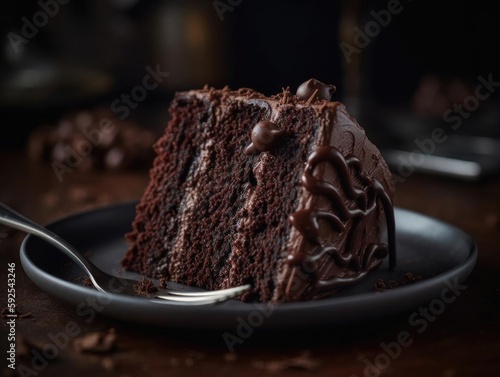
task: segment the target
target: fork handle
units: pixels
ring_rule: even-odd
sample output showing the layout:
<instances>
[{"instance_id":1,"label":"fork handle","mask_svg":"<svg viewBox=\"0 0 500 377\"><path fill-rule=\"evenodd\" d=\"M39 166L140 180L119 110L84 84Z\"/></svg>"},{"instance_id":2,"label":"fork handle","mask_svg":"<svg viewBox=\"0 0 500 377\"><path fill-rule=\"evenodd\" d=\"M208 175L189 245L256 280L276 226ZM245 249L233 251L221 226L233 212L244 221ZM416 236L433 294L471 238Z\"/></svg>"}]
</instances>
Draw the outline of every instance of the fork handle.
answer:
<instances>
[{"instance_id":1,"label":"fork handle","mask_svg":"<svg viewBox=\"0 0 500 377\"><path fill-rule=\"evenodd\" d=\"M77 264L90 276L95 272L96 268L89 260L68 243L56 234L32 221L0 202L0 224L23 231L41 238L48 242L63 252Z\"/></svg>"}]
</instances>

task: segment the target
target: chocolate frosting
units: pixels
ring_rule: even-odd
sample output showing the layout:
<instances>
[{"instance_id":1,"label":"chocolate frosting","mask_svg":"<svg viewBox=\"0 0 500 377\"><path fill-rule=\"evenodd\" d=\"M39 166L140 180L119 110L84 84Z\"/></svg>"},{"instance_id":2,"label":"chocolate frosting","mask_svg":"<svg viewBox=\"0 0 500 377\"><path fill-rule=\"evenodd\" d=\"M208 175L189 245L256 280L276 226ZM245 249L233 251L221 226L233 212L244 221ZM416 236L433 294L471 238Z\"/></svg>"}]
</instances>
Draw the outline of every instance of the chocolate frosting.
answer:
<instances>
[{"instance_id":1,"label":"chocolate frosting","mask_svg":"<svg viewBox=\"0 0 500 377\"><path fill-rule=\"evenodd\" d=\"M298 88L296 92L297 97L301 100L308 101L313 101L319 99L329 101L331 100L331 97L336 90L336 86L325 84L313 78L301 84Z\"/></svg>"}]
</instances>

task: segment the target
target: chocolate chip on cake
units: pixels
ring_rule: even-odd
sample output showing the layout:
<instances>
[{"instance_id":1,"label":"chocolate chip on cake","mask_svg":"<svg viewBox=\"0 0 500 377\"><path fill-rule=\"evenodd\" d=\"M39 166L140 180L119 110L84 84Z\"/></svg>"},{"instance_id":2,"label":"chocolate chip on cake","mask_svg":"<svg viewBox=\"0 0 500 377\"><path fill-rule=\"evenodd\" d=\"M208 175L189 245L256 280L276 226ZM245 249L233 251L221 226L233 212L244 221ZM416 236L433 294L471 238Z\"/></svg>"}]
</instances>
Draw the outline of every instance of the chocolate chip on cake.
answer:
<instances>
[{"instance_id":1,"label":"chocolate chip on cake","mask_svg":"<svg viewBox=\"0 0 500 377\"><path fill-rule=\"evenodd\" d=\"M254 127L251 133L251 138L252 142L247 148L245 152L248 154L257 154L260 152L268 151L276 148L281 138L284 134L284 131L280 130L278 126L274 123L269 121L259 121Z\"/></svg>"},{"instance_id":2,"label":"chocolate chip on cake","mask_svg":"<svg viewBox=\"0 0 500 377\"><path fill-rule=\"evenodd\" d=\"M331 100L331 97L336 90L336 87L333 85L328 85L321 82L315 79L309 79L309 80L301 84L298 88L296 92L297 97L301 100L306 101L313 101L319 99L329 101Z\"/></svg>"}]
</instances>

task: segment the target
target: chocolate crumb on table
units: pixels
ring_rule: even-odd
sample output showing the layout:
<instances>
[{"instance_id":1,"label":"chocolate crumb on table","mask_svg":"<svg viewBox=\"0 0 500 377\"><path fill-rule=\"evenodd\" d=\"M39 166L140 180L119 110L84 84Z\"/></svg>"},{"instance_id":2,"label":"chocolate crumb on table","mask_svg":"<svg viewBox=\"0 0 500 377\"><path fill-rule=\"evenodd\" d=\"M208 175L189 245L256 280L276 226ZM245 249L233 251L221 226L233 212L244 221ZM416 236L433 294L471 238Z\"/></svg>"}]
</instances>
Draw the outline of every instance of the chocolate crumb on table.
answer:
<instances>
[{"instance_id":1,"label":"chocolate crumb on table","mask_svg":"<svg viewBox=\"0 0 500 377\"><path fill-rule=\"evenodd\" d=\"M282 360L261 361L257 361L252 364L255 368L259 369L263 369L269 372L276 372L295 369L296 370L312 371L316 370L319 366L319 362L311 357L310 351L305 351L294 357Z\"/></svg>"},{"instance_id":2,"label":"chocolate crumb on table","mask_svg":"<svg viewBox=\"0 0 500 377\"><path fill-rule=\"evenodd\" d=\"M16 304L14 311L14 313L10 313L9 308L4 308L1 313L2 318L8 318L8 315L13 314L17 315L17 319L29 318L32 317L32 312L22 313L17 310L17 306Z\"/></svg>"},{"instance_id":3,"label":"chocolate crumb on table","mask_svg":"<svg viewBox=\"0 0 500 377\"><path fill-rule=\"evenodd\" d=\"M225 353L223 356L223 360L226 362L233 362L237 360L238 356L234 353Z\"/></svg>"},{"instance_id":4,"label":"chocolate crumb on table","mask_svg":"<svg viewBox=\"0 0 500 377\"><path fill-rule=\"evenodd\" d=\"M116 346L116 340L117 336L114 327L105 332L94 332L90 333L78 338L74 339L73 345L77 352L82 353L86 352L91 353L105 353L110 352L114 350Z\"/></svg>"},{"instance_id":5,"label":"chocolate crumb on table","mask_svg":"<svg viewBox=\"0 0 500 377\"><path fill-rule=\"evenodd\" d=\"M16 333L16 355L21 359L27 361L31 361L33 355L33 351L42 352L46 344L42 341L35 339L25 335L25 333ZM58 356L54 354L54 358L47 359L49 362Z\"/></svg>"},{"instance_id":6,"label":"chocolate crumb on table","mask_svg":"<svg viewBox=\"0 0 500 377\"><path fill-rule=\"evenodd\" d=\"M96 108L67 114L62 117L57 124L50 126L41 126L31 133L28 142L28 150L29 158L33 161L64 165L69 158L78 158L80 162L77 169L81 171L98 170L120 170L137 169L149 167L154 155L152 150L152 146L156 138L153 132L146 129L138 123L130 120L122 121L110 110L103 108ZM91 148L91 153L83 158L81 157L83 148Z\"/></svg>"}]
</instances>

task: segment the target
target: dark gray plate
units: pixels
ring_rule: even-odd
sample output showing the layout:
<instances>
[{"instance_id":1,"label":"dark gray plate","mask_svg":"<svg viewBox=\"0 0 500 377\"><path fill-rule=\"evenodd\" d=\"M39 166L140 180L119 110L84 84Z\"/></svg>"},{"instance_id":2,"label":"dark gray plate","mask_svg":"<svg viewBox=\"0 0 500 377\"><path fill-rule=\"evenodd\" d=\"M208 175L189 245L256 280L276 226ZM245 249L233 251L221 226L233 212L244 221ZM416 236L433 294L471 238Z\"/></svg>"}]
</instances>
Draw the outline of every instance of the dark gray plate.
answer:
<instances>
[{"instance_id":1,"label":"dark gray plate","mask_svg":"<svg viewBox=\"0 0 500 377\"><path fill-rule=\"evenodd\" d=\"M237 329L243 322L253 327L282 328L307 326L334 325L365 322L416 309L421 305L441 295L452 286L463 282L472 271L477 257L477 248L474 241L464 232L450 225L416 213L401 209L396 209L398 268L390 272L385 264L356 285L346 288L334 296L316 301L283 304L273 307L263 304L246 304L236 300L209 307L187 307L165 302L157 303L143 298L101 293L91 288L84 287L79 280L84 273L64 255L48 244L32 236L26 238L21 247L21 262L28 276L43 290L75 306L77 314L87 318L93 309L89 302L98 300L98 313L118 319L160 326L217 329ZM134 216L134 203L128 203L77 214L55 222L48 227L82 251L89 252L91 260L100 268L115 275L119 273L119 263L126 249L124 235L129 229ZM378 279L401 281L407 272L423 276L423 280L382 292L374 292L374 282ZM140 277L135 274L126 272L125 277Z\"/></svg>"}]
</instances>

